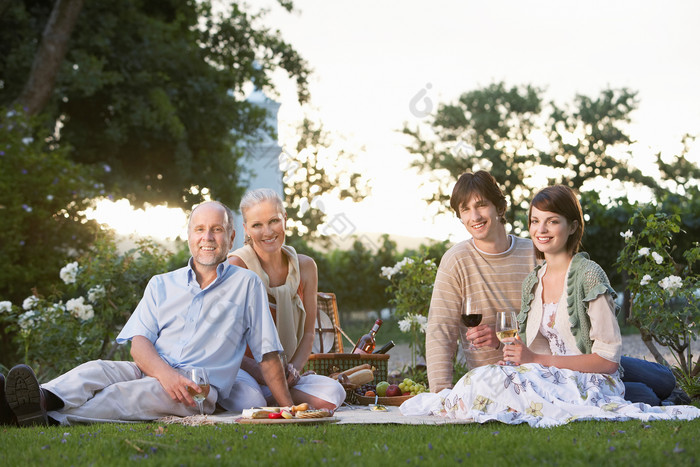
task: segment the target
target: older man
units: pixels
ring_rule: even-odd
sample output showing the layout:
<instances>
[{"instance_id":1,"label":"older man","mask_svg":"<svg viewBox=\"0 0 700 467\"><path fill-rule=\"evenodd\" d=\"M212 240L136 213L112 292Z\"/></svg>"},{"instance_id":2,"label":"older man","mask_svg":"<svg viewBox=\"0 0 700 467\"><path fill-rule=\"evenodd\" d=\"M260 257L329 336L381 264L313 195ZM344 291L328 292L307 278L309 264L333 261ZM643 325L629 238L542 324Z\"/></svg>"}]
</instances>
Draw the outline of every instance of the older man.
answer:
<instances>
[{"instance_id":1,"label":"older man","mask_svg":"<svg viewBox=\"0 0 700 467\"><path fill-rule=\"evenodd\" d=\"M201 367L208 371L211 390L203 405L206 413L213 413L218 399L225 400L233 385L247 345L252 351L275 398L281 406L292 404L279 354L282 349L268 307L266 292L259 278L253 272L228 265L225 258L234 240L233 216L229 208L218 202L205 202L191 212L188 227L188 240L191 257L186 267L152 278L139 304L117 338L118 343L132 342L131 351L134 362L100 360L88 362L40 387L30 366L18 365L8 373L5 388L6 399L20 426L47 423L48 417L62 423L132 420L151 420L170 415L186 416L198 413L188 387L199 392L198 386L177 369Z\"/></svg>"}]
</instances>

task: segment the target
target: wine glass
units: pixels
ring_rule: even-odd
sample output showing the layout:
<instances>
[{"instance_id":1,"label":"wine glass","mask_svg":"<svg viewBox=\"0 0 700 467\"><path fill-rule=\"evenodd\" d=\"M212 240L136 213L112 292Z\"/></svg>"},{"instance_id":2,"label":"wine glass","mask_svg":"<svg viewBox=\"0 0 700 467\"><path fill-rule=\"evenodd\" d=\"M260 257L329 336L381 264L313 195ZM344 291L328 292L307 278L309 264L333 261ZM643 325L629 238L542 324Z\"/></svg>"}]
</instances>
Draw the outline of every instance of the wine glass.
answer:
<instances>
[{"instance_id":1,"label":"wine glass","mask_svg":"<svg viewBox=\"0 0 700 467\"><path fill-rule=\"evenodd\" d=\"M509 345L513 342L503 342L504 339L515 337L518 332L518 326L515 312L509 311L504 312L497 312L496 321L496 326L495 328L498 339L505 345ZM505 364L511 366L516 365L510 361L506 361Z\"/></svg>"},{"instance_id":2,"label":"wine glass","mask_svg":"<svg viewBox=\"0 0 700 467\"><path fill-rule=\"evenodd\" d=\"M190 387L187 388L190 394L196 402L200 412L200 415L204 415L203 408L203 403L210 391L210 385L207 372L204 368L195 368L187 369L187 377L197 384L201 390L201 392L196 392L196 390Z\"/></svg>"},{"instance_id":3,"label":"wine glass","mask_svg":"<svg viewBox=\"0 0 700 467\"><path fill-rule=\"evenodd\" d=\"M482 317L482 313L476 308L478 307L472 305L471 301L471 297L468 297L464 303L461 318L462 323L468 328L477 326L481 323ZM465 335L463 343L463 347L465 347L465 350L478 350L471 341L467 340Z\"/></svg>"}]
</instances>

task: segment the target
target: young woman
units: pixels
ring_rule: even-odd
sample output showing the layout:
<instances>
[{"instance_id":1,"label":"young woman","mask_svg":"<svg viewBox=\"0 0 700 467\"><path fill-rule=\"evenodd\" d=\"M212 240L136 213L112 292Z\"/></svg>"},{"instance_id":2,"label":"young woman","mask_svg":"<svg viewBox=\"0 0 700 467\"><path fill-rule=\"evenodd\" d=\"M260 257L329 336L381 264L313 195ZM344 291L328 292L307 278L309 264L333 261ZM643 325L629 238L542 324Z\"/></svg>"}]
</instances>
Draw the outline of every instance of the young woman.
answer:
<instances>
[{"instance_id":1,"label":"young woman","mask_svg":"<svg viewBox=\"0 0 700 467\"><path fill-rule=\"evenodd\" d=\"M401 408L403 415L429 413L454 418L472 419L478 422L497 420L507 423L528 423L533 426L554 426L578 419L666 419L673 418L688 419L700 417L700 409L690 406L654 407L644 404L633 404L623 399L624 389L618 370L621 352L621 337L616 318L615 295L603 270L584 253L578 253L584 228L584 222L581 207L573 191L565 186L558 185L542 189L532 200L528 218L529 232L539 258L545 261L533 270L523 283L518 337L504 338L503 359L499 365L488 365L476 368L463 376L453 389L407 400Z\"/></svg>"},{"instance_id":2,"label":"young woman","mask_svg":"<svg viewBox=\"0 0 700 467\"><path fill-rule=\"evenodd\" d=\"M283 361L287 361L288 383L294 403L308 402L312 407L334 409L341 405L346 395L344 388L336 381L328 377L312 374L300 375L312 350L317 309L317 268L312 258L298 254L291 246L285 245L285 232L287 216L281 199L277 193L270 189L257 189L245 194L240 204L240 211L243 216L245 233L245 246L229 254L229 262L234 265L252 270L261 278L267 290L270 303L270 311L275 322L280 340L284 348ZM271 404L269 389L265 386L259 367L249 353L243 361L230 397L238 410Z\"/></svg>"}]
</instances>

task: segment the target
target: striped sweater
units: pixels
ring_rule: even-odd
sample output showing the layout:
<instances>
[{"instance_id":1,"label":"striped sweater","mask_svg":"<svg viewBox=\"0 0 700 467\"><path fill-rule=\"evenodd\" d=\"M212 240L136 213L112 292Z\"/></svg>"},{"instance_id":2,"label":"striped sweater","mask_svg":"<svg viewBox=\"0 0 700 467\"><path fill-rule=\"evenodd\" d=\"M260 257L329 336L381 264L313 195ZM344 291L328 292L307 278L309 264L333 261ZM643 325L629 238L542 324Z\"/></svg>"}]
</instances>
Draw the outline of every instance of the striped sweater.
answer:
<instances>
[{"instance_id":1,"label":"striped sweater","mask_svg":"<svg viewBox=\"0 0 700 467\"><path fill-rule=\"evenodd\" d=\"M472 239L458 243L448 250L443 257L437 273L430 306L426 336L426 360L430 390L436 392L452 386L453 372L453 362L458 345L460 332L466 332L466 328L461 324L460 317L466 297L471 297L471 304L483 313L482 324L494 326L497 311L511 310L518 313L520 309L521 287L523 280L536 265L535 251L531 240L512 236L511 246L507 251L497 254L484 253L477 248ZM503 357L500 349L471 352L467 356L467 362L470 368L498 362Z\"/></svg>"}]
</instances>

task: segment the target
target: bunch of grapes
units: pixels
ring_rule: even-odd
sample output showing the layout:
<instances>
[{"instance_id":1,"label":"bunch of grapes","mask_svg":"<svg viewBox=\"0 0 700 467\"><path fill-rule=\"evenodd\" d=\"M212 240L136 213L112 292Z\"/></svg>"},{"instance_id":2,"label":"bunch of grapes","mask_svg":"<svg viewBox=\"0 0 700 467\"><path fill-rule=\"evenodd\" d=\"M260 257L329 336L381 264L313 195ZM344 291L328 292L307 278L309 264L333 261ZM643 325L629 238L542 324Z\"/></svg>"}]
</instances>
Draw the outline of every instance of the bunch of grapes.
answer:
<instances>
[{"instance_id":1,"label":"bunch of grapes","mask_svg":"<svg viewBox=\"0 0 700 467\"><path fill-rule=\"evenodd\" d=\"M367 383L355 389L355 392L357 395L364 396L367 391L373 391L376 395L376 384Z\"/></svg>"},{"instance_id":2,"label":"bunch of grapes","mask_svg":"<svg viewBox=\"0 0 700 467\"><path fill-rule=\"evenodd\" d=\"M409 392L412 395L421 394L419 393L427 392L427 386L421 383L417 383L410 378L406 378L398 385L402 392L405 393Z\"/></svg>"}]
</instances>

